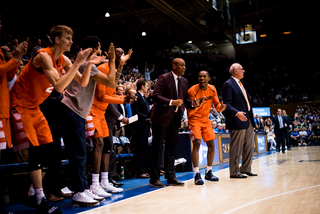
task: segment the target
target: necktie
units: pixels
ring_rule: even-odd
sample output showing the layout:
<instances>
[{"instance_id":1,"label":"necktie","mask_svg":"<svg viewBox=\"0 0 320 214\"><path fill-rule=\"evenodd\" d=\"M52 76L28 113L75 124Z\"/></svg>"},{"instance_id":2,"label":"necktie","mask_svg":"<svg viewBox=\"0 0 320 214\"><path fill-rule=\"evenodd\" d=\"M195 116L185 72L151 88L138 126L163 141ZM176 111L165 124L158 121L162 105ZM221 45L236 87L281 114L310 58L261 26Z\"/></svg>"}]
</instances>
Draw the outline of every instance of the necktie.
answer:
<instances>
[{"instance_id":1,"label":"necktie","mask_svg":"<svg viewBox=\"0 0 320 214\"><path fill-rule=\"evenodd\" d=\"M251 108L250 107L250 103L249 103L247 95L245 90L241 82L242 81L239 81L240 87L242 91L244 96L247 103L248 109L249 112Z\"/></svg>"},{"instance_id":2,"label":"necktie","mask_svg":"<svg viewBox=\"0 0 320 214\"><path fill-rule=\"evenodd\" d=\"M283 125L283 121L281 116L278 116L279 122L279 127L281 130L284 126Z\"/></svg>"},{"instance_id":3,"label":"necktie","mask_svg":"<svg viewBox=\"0 0 320 214\"><path fill-rule=\"evenodd\" d=\"M178 77L177 80L178 78L178 99L184 100L183 95L182 89L181 86L181 78ZM184 103L182 103L182 106L181 104L180 108L183 113L185 109Z\"/></svg>"},{"instance_id":4,"label":"necktie","mask_svg":"<svg viewBox=\"0 0 320 214\"><path fill-rule=\"evenodd\" d=\"M143 97L145 104L146 108L147 106L148 114L150 110L149 107L147 100L144 95Z\"/></svg>"}]
</instances>

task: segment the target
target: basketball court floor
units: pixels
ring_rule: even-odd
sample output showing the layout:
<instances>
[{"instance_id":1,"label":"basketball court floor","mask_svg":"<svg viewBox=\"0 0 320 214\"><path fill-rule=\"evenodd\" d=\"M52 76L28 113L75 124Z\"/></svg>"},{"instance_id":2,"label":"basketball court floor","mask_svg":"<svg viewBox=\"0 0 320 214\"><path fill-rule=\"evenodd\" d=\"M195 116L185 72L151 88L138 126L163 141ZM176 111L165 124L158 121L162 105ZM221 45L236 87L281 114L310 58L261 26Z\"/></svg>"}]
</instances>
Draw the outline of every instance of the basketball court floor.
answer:
<instances>
[{"instance_id":1,"label":"basketball court floor","mask_svg":"<svg viewBox=\"0 0 320 214\"><path fill-rule=\"evenodd\" d=\"M240 213L260 213L264 214L275 213L295 213L300 214L305 213L320 214L320 147L295 147L291 151L284 153L268 152L255 155L253 160L252 173L258 173L258 177L249 177L245 179L230 179L229 172L228 163L217 164L213 168L214 174L220 178L220 182L215 182L205 181L205 184L201 186L194 185L193 172L177 173L178 180L185 181L185 187L167 187L159 189L151 187L148 183L148 179L128 179L124 180L124 184L125 191L120 194L114 194L110 199L106 199L100 206L93 208L75 208L70 205L71 199L65 199L65 204L58 203L54 205L61 207L64 213L76 213L97 214L110 213L114 214L119 213L135 213L139 214L150 213L154 214L173 213L215 213L219 214ZM32 213L32 210L26 210L26 206L20 205L23 207L16 213ZM204 169L200 171L204 177ZM163 181L166 185L166 180L162 177ZM10 207L6 210L10 211Z\"/></svg>"},{"instance_id":2,"label":"basketball court floor","mask_svg":"<svg viewBox=\"0 0 320 214\"><path fill-rule=\"evenodd\" d=\"M214 174L220 178L220 182L212 182L206 181L203 186L195 186L192 176L182 175L180 179L186 182L185 187L168 187L151 191L104 206L102 206L89 210L83 213L151 213L155 214L172 213L219 213L223 214L234 213L309 213L320 214L320 147L297 147L286 153L265 153L265 155L257 155L253 161L252 172L258 173L258 177L249 177L245 179L229 179L229 168L220 167L219 165L215 166L215 170Z\"/></svg>"}]
</instances>

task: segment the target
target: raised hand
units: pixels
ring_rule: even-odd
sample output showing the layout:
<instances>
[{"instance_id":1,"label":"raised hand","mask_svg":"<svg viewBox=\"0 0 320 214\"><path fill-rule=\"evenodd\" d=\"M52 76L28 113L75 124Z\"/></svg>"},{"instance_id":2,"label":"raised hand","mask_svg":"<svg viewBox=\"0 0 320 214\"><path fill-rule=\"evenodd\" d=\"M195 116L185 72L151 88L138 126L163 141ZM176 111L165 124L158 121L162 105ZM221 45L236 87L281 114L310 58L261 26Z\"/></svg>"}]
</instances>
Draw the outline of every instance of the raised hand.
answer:
<instances>
[{"instance_id":1,"label":"raised hand","mask_svg":"<svg viewBox=\"0 0 320 214\"><path fill-rule=\"evenodd\" d=\"M12 55L14 59L18 62L20 61L24 54L25 55L27 52L28 45L27 41L23 41L25 42L22 42L15 47L14 48L12 52ZM18 42L16 39L16 43Z\"/></svg>"},{"instance_id":2,"label":"raised hand","mask_svg":"<svg viewBox=\"0 0 320 214\"><path fill-rule=\"evenodd\" d=\"M95 64L99 64L100 63L104 60L105 60L106 56L99 56L97 55L101 53L101 50L97 50L94 54L91 55L89 59L89 63Z\"/></svg>"},{"instance_id":3,"label":"raised hand","mask_svg":"<svg viewBox=\"0 0 320 214\"><path fill-rule=\"evenodd\" d=\"M115 50L113 43L111 43L109 47L108 53L105 52L106 55L110 62L111 61L115 61L116 57Z\"/></svg>"},{"instance_id":4,"label":"raised hand","mask_svg":"<svg viewBox=\"0 0 320 214\"><path fill-rule=\"evenodd\" d=\"M129 59L130 59L132 53L133 53L132 49L129 49L128 54L126 55L123 54L121 57L121 61L124 62L125 62Z\"/></svg>"}]
</instances>

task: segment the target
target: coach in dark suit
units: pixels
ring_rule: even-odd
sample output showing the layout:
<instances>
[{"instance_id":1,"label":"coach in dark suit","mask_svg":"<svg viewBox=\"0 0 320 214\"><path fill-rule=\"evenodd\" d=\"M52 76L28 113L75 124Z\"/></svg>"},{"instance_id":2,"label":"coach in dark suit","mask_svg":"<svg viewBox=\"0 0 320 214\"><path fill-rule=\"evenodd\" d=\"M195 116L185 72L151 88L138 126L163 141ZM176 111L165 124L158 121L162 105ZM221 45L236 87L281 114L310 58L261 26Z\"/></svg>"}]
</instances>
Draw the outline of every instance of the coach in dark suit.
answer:
<instances>
[{"instance_id":1,"label":"coach in dark suit","mask_svg":"<svg viewBox=\"0 0 320 214\"><path fill-rule=\"evenodd\" d=\"M188 88L188 81L181 75L184 75L186 69L184 60L180 58L175 58L172 63L172 71L158 77L153 93L154 106L151 111L152 131L153 136L151 158L150 185L157 187L164 187L165 185L159 180L160 174L161 155L164 141L165 141L165 152L164 156L165 168L165 175L168 185L184 185L184 183L178 181L175 175L174 162L176 157L178 136L178 131L181 124L181 116L187 106L188 107L192 108L192 102L188 98L187 92ZM196 103L195 106L199 105L198 100Z\"/></svg>"},{"instance_id":2,"label":"coach in dark suit","mask_svg":"<svg viewBox=\"0 0 320 214\"><path fill-rule=\"evenodd\" d=\"M148 85L145 80L139 79L137 82L137 88L138 92L136 94L137 99L132 105L132 111L133 115L138 115L138 121L133 124L133 131L132 140L136 147L137 163L138 175L142 178L149 178L148 169L147 157L148 153L148 138L150 129L149 114L150 111L146 96L148 92Z\"/></svg>"},{"instance_id":3,"label":"coach in dark suit","mask_svg":"<svg viewBox=\"0 0 320 214\"><path fill-rule=\"evenodd\" d=\"M226 128L230 130L231 140L230 144L229 157L230 178L246 178L247 176L241 174L246 174L250 176L256 176L258 175L251 172L251 167L253 155L254 147L254 124L253 115L251 109L251 103L248 95L245 89L240 80L242 79L245 71L241 65L237 63L233 63L230 69L231 78L226 81L223 85L222 91L223 95L223 101L227 106L225 113L226 115ZM242 164L239 168L239 164L241 156L242 154Z\"/></svg>"},{"instance_id":4,"label":"coach in dark suit","mask_svg":"<svg viewBox=\"0 0 320 214\"><path fill-rule=\"evenodd\" d=\"M285 153L285 140L287 132L287 130L285 126L285 124L289 125L290 124L295 124L297 123L292 121L294 120L290 120L287 116L283 116L282 113L281 109L277 109L277 115L275 115L272 119L272 121L274 125L274 133L276 136L277 148L277 152L280 152L280 144L282 148L282 153Z\"/></svg>"}]
</instances>

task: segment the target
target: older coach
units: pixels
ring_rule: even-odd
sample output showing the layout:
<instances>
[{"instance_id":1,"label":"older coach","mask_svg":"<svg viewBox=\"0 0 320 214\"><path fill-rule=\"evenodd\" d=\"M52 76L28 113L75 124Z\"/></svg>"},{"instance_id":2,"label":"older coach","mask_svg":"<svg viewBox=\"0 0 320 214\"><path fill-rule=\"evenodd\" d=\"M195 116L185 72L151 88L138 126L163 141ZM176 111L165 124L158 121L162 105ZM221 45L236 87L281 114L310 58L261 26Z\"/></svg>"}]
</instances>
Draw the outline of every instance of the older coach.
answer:
<instances>
[{"instance_id":1,"label":"older coach","mask_svg":"<svg viewBox=\"0 0 320 214\"><path fill-rule=\"evenodd\" d=\"M227 129L229 129L231 137L229 157L230 178L246 178L245 174L249 176L256 176L258 175L251 172L251 167L253 155L254 147L254 126L253 115L251 109L251 105L248 94L240 80L243 78L245 71L241 65L237 63L231 64L230 70L231 78L226 81L223 85L222 91L223 95L223 101L227 106L225 113L226 115L226 121ZM242 154L242 164L240 168L239 165L241 156Z\"/></svg>"}]
</instances>

